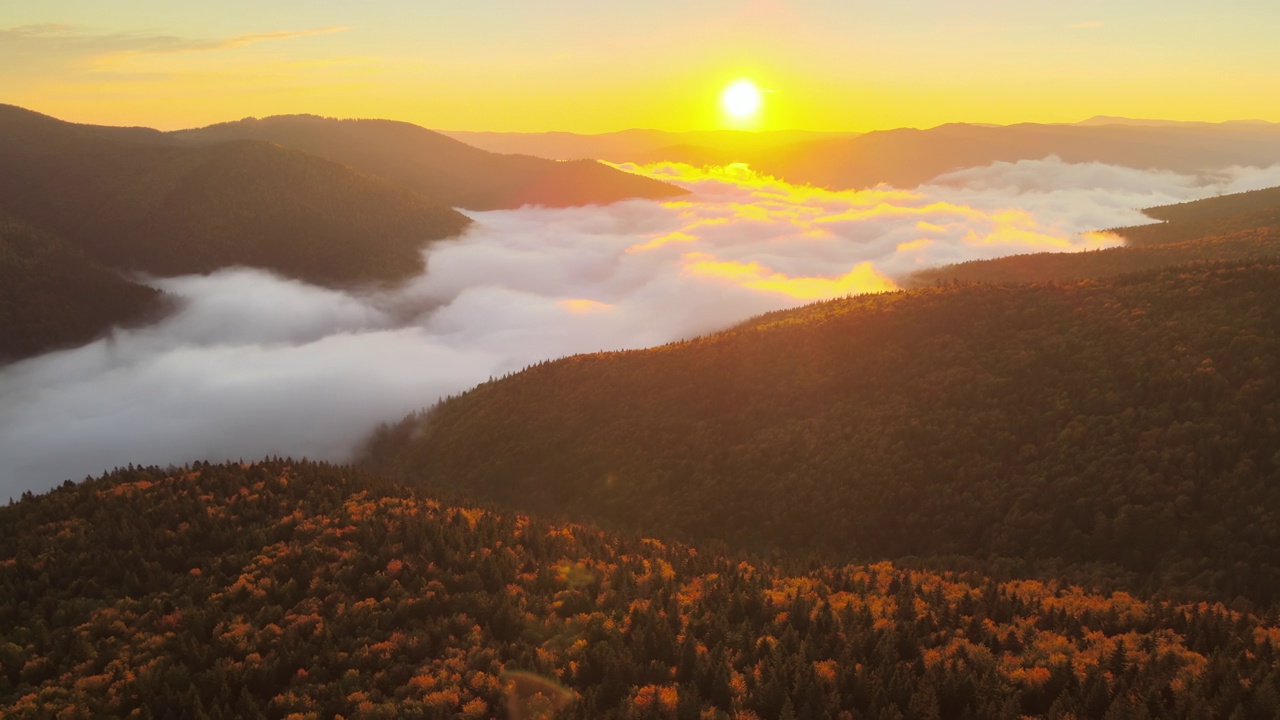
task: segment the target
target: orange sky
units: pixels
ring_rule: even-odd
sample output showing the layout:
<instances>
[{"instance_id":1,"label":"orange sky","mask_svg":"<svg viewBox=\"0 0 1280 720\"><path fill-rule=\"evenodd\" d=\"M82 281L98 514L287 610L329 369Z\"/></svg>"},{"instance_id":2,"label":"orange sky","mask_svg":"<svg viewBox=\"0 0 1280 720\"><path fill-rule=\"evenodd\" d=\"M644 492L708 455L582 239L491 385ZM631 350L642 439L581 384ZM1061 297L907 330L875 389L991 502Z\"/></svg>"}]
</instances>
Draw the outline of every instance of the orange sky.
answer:
<instances>
[{"instance_id":1,"label":"orange sky","mask_svg":"<svg viewBox=\"0 0 1280 720\"><path fill-rule=\"evenodd\" d=\"M81 0L8 0L0 5L0 100L75 121L177 128L251 116L303 112L345 117L387 117L453 130L609 132L634 126L677 131L726 127L717 95L733 79L748 77L766 91L758 129L867 130L954 122L1071 122L1096 114L1195 120L1280 119L1280 70L1280 45L1271 37L1280 25L1280 2L1166 0L1042 2L920 0L898 2L731 0L618 2L489 0L455 3L408 2L348 3L308 1L191 3Z\"/></svg>"}]
</instances>

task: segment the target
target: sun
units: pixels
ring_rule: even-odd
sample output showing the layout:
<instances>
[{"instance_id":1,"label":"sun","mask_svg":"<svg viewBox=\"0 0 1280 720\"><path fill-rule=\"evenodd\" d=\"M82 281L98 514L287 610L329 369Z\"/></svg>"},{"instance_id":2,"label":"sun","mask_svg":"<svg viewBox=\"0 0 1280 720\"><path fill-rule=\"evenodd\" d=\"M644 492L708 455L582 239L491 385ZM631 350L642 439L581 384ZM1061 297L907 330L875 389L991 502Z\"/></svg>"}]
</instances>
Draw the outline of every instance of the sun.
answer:
<instances>
[{"instance_id":1,"label":"sun","mask_svg":"<svg viewBox=\"0 0 1280 720\"><path fill-rule=\"evenodd\" d=\"M763 100L761 91L752 81L745 79L739 79L727 86L723 91L720 98L723 110L730 118L740 121L749 120L757 116L760 111Z\"/></svg>"}]
</instances>

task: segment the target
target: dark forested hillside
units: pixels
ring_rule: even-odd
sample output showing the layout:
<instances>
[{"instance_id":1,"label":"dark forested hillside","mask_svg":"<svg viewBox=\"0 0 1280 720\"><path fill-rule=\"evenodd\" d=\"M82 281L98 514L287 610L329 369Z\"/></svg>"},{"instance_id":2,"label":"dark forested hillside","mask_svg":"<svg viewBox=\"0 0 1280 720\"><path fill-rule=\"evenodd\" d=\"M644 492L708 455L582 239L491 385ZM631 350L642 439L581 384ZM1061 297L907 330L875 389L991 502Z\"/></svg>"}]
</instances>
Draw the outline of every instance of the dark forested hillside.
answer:
<instances>
[{"instance_id":1,"label":"dark forested hillside","mask_svg":"<svg viewBox=\"0 0 1280 720\"><path fill-rule=\"evenodd\" d=\"M557 207L590 204L605 204L628 198L663 198L687 193L681 188L637 175L630 174L591 160L559 162L531 156L493 154L413 124L386 120L342 120L303 115L249 119L170 134L185 142L205 143L239 139L264 140L311 153L396 182L449 205L477 210L514 208L529 204Z\"/></svg>"},{"instance_id":2,"label":"dark forested hillside","mask_svg":"<svg viewBox=\"0 0 1280 720\"><path fill-rule=\"evenodd\" d=\"M1250 210L1242 214L1176 217L1165 222L1117 229L1114 231L1124 237L1130 246L1164 245L1204 237L1219 236L1248 231L1260 228L1280 228L1280 197L1271 206ZM1165 210L1165 208L1157 208L1147 211L1154 213Z\"/></svg>"},{"instance_id":3,"label":"dark forested hillside","mask_svg":"<svg viewBox=\"0 0 1280 720\"><path fill-rule=\"evenodd\" d=\"M693 538L717 538L760 551L816 552L833 559L968 556L1017 572L1058 574L1174 595L1280 601L1280 328L1280 262L1247 266L1213 265L1069 285L963 285L832 301L759 318L727 332L651 350L578 356L544 364L478 388L378 433L370 445L370 466L522 508Z\"/></svg>"},{"instance_id":4,"label":"dark forested hillside","mask_svg":"<svg viewBox=\"0 0 1280 720\"><path fill-rule=\"evenodd\" d=\"M105 266L163 274L205 272L231 265L255 266L314 282L333 284L400 279L421 270L420 248L427 242L458 233L469 221L464 216L415 192L324 159L262 142L242 141L194 147L176 146L143 129L107 129L70 124L11 106L0 106L0 202L20 218L57 234Z\"/></svg>"},{"instance_id":5,"label":"dark forested hillside","mask_svg":"<svg viewBox=\"0 0 1280 720\"><path fill-rule=\"evenodd\" d=\"M474 508L447 506L389 483L325 465L270 462L170 470L129 468L0 508L0 714L5 717L276 718L727 718L1222 718L1270 719L1280 710L1276 662L1280 633L1274 622L1213 604L1179 605L1144 602L1124 594L1098 597L1069 586L905 570L891 565L824 567L792 576L764 563Z\"/></svg>"},{"instance_id":6,"label":"dark forested hillside","mask_svg":"<svg viewBox=\"0 0 1280 720\"><path fill-rule=\"evenodd\" d=\"M1101 279L1188 263L1246 262L1280 259L1280 222L1273 226L1253 228L1173 243L1117 247L1100 250L1071 253L1038 253L1007 256L989 260L977 260L914 272L900 283L907 287L921 287L943 282L991 282L995 283L1076 282L1086 279Z\"/></svg>"},{"instance_id":7,"label":"dark forested hillside","mask_svg":"<svg viewBox=\"0 0 1280 720\"><path fill-rule=\"evenodd\" d=\"M1070 282L1090 278L1096 279L1187 263L1224 261L1239 262L1280 258L1280 188L1271 188L1147 209L1143 212L1162 222L1112 230L1126 239L1126 246L1093 252L1024 254L962 263L919 271L905 279L904 284L912 288L946 281L983 282Z\"/></svg>"},{"instance_id":8,"label":"dark forested hillside","mask_svg":"<svg viewBox=\"0 0 1280 720\"><path fill-rule=\"evenodd\" d=\"M160 314L165 307L160 291L127 280L85 258L83 254L50 234L39 231L0 211L0 329L0 362L11 360L91 340L114 325L142 322Z\"/></svg>"},{"instance_id":9,"label":"dark forested hillside","mask_svg":"<svg viewBox=\"0 0 1280 720\"><path fill-rule=\"evenodd\" d=\"M1280 187L1273 187L1245 192L1223 195L1170 205L1147 208L1143 212L1150 217L1166 222L1183 224L1244 216L1263 211L1274 211L1280 208Z\"/></svg>"}]
</instances>

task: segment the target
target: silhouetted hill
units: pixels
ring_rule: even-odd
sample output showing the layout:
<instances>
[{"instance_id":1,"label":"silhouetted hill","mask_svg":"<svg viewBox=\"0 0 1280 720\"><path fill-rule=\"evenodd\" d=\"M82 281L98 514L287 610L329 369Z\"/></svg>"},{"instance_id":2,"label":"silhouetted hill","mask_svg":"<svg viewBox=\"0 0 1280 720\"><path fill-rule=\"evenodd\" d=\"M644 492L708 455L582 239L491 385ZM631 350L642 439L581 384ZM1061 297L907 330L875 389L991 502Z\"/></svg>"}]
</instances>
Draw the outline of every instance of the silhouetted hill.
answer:
<instances>
[{"instance_id":1,"label":"silhouetted hill","mask_svg":"<svg viewBox=\"0 0 1280 720\"><path fill-rule=\"evenodd\" d=\"M1271 620L1209 604L1181 606L1144 602L1128 595L1096 596L1065 585L910 571L892 565L817 567L801 575L707 551L435 501L390 483L331 466L273 461L254 465L206 465L169 471L129 468L0 508L0 714L7 718L77 717L288 718L300 717L513 718L831 718L1210 717L1273 718L1280 709L1276 655L1280 631Z\"/></svg>"},{"instance_id":2,"label":"silhouetted hill","mask_svg":"<svg viewBox=\"0 0 1280 720\"><path fill-rule=\"evenodd\" d=\"M1227 261L1237 262L1280 258L1280 187L1148 209L1144 212L1165 222L1112 230L1126 238L1127 246L1093 252L1071 253L1036 253L969 262L915 272L904 281L904 285L916 287L947 281L978 282L1068 282L1091 278L1102 278L1185 263Z\"/></svg>"},{"instance_id":3,"label":"silhouetted hill","mask_svg":"<svg viewBox=\"0 0 1280 720\"><path fill-rule=\"evenodd\" d=\"M1207 266L1063 286L955 286L838 300L766 316L710 337L649 350L577 356L550 362L481 386L377 434L370 444L370 466L516 507L694 538L725 539L737 547L848 559L967 556L995 565L1176 594L1191 592L1270 603L1280 600L1280 425L1280 262L1242 266Z\"/></svg>"},{"instance_id":4,"label":"silhouetted hill","mask_svg":"<svg viewBox=\"0 0 1280 720\"><path fill-rule=\"evenodd\" d=\"M158 315L164 308L161 292L129 281L114 272L89 261L78 251L49 234L38 231L0 211L0 329L0 362L21 358L61 347L82 344L100 335L112 326L142 322Z\"/></svg>"},{"instance_id":5,"label":"silhouetted hill","mask_svg":"<svg viewBox=\"0 0 1280 720\"><path fill-rule=\"evenodd\" d=\"M449 205L476 210L514 208L529 204L557 207L608 203L630 198L662 198L686 194L682 188L624 172L590 160L556 162L531 156L494 154L409 123L384 120L341 120L308 115L294 115L243 120L170 134L186 142L217 142L235 139L263 140L302 150L391 180Z\"/></svg>"},{"instance_id":6,"label":"silhouetted hill","mask_svg":"<svg viewBox=\"0 0 1280 720\"><path fill-rule=\"evenodd\" d=\"M55 232L99 262L112 267L161 274L205 272L232 265L256 266L313 282L332 284L400 279L422 270L421 248L429 241L456 234L469 222L467 218L408 189L321 158L262 142L240 141L193 147L178 146L155 131L75 125L10 106L0 106L0 201L22 219Z\"/></svg>"},{"instance_id":7,"label":"silhouetted hill","mask_svg":"<svg viewBox=\"0 0 1280 720\"><path fill-rule=\"evenodd\" d=\"M1002 161L1037 160L1054 155L1068 162L1098 162L1137 168L1151 168L1190 173L1235 165L1265 166L1280 162L1280 124L1243 124L1148 126L1118 125L1045 125L1028 123L1009 126L949 124L926 130L905 129L871 132L856 137L810 141L755 155L750 161L754 169L797 183L805 183L832 188L866 188L882 183L911 188L950 171Z\"/></svg>"}]
</instances>

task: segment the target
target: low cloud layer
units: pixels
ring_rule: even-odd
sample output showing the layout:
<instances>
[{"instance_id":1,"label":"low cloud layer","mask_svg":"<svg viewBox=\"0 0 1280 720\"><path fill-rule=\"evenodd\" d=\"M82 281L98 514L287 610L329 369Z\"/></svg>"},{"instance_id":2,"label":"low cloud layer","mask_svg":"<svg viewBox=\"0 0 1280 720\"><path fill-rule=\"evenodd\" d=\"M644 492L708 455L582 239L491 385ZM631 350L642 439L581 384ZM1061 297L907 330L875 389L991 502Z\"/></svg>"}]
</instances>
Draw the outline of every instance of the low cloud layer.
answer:
<instances>
[{"instance_id":1,"label":"low cloud layer","mask_svg":"<svg viewBox=\"0 0 1280 720\"><path fill-rule=\"evenodd\" d=\"M426 252L427 272L395 289L356 292L324 289L245 268L153 282L182 301L182 310L154 327L116 331L109 339L0 368L0 498L128 464L178 464L200 459L256 459L268 454L346 460L372 428L481 382L548 358L598 350L646 347L717 330L759 313L846 294L894 289L896 276L938 264L1042 250L1070 251L1116 244L1117 238L1089 231L1145 222L1137 208L1280 184L1280 169L1233 169L1201 178L1091 164L1073 165L1051 160L998 164L951 173L917 189L836 192L792 186L737 167L707 170L669 164L628 169L681 184L694 194L677 202L630 201L602 207L475 212L476 224L464 237L435 244Z\"/></svg>"}]
</instances>

